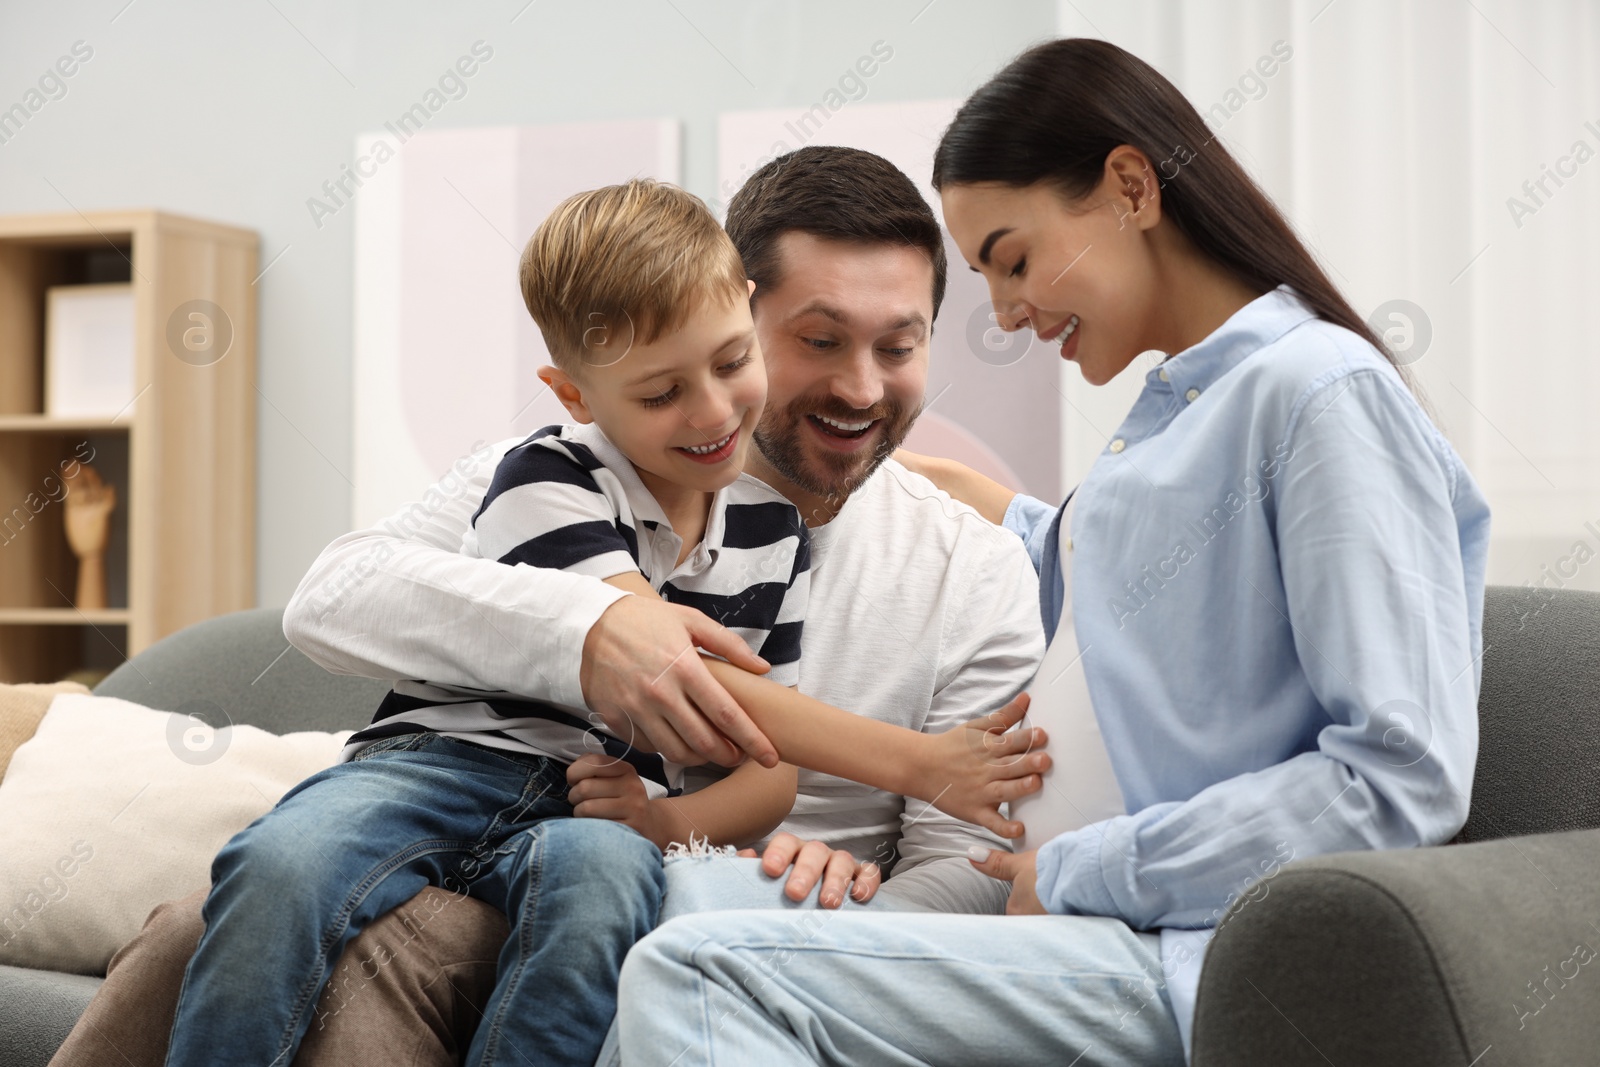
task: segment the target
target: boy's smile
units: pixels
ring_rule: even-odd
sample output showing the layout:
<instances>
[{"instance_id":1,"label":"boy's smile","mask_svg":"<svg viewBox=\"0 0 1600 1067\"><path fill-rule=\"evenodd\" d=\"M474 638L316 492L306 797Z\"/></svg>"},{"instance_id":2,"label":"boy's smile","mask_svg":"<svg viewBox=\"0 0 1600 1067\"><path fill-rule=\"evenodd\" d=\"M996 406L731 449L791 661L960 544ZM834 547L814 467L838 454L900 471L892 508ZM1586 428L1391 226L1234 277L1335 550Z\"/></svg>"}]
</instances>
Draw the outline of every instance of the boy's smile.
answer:
<instances>
[{"instance_id":1,"label":"boy's smile","mask_svg":"<svg viewBox=\"0 0 1600 1067\"><path fill-rule=\"evenodd\" d=\"M576 421L595 423L630 461L679 534L689 541L703 527L710 494L730 484L743 472L751 440L766 400L766 375L751 316L747 291L727 293L727 301L707 300L689 314L680 328L643 345L635 339L620 356L608 357L604 346L596 346L595 357L571 374L549 366L540 372Z\"/></svg>"}]
</instances>

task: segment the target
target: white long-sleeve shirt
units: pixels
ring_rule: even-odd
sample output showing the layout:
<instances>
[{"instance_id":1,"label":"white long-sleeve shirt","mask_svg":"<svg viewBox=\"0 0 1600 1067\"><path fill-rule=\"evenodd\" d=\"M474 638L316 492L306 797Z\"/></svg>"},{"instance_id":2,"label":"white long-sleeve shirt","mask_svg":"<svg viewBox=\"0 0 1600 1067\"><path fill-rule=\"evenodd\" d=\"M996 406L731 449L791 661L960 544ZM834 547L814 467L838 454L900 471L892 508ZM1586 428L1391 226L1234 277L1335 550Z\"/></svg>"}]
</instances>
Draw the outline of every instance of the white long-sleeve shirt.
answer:
<instances>
[{"instance_id":1,"label":"white long-sleeve shirt","mask_svg":"<svg viewBox=\"0 0 1600 1067\"><path fill-rule=\"evenodd\" d=\"M1028 684L1043 654L1037 578L1020 541L891 460L852 495L835 518L812 533L812 583L803 646L800 691L845 709L912 729L936 734L1001 706ZM472 453L415 503L376 527L339 537L316 560L284 612L288 640L330 671L389 679L422 678L584 706L579 681L582 646L590 626L623 593L587 576L471 558L458 552L498 461L516 439ZM885 887L898 899L942 911L992 913L1002 910L1007 888L974 870L964 856L971 845L1004 846L997 838L925 804L834 777L801 770L797 803L781 829L875 860L892 874Z\"/></svg>"}]
</instances>

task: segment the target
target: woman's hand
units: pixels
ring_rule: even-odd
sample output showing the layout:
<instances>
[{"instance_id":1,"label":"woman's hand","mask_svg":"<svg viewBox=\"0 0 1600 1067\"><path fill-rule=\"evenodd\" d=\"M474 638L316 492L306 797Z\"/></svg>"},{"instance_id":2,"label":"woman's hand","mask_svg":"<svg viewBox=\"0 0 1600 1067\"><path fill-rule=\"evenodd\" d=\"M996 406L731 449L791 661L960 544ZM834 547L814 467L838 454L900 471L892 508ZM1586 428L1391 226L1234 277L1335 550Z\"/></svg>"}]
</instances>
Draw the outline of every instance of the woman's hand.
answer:
<instances>
[{"instance_id":1,"label":"woman's hand","mask_svg":"<svg viewBox=\"0 0 1600 1067\"><path fill-rule=\"evenodd\" d=\"M819 907L830 909L840 907L848 890L851 899L864 904L874 896L882 881L881 869L876 863L859 861L846 850L834 849L820 841L804 841L789 832L780 832L770 842L761 858L763 873L773 878L781 877L788 869L793 868L784 890L786 897L797 902L805 900L820 878ZM752 848L739 851L740 856L753 857L757 854Z\"/></svg>"},{"instance_id":2,"label":"woman's hand","mask_svg":"<svg viewBox=\"0 0 1600 1067\"><path fill-rule=\"evenodd\" d=\"M1005 486L957 461L913 453L902 448L895 451L893 458L912 471L928 479L953 498L972 507L994 524L1001 525L1016 491Z\"/></svg>"},{"instance_id":3,"label":"woman's hand","mask_svg":"<svg viewBox=\"0 0 1600 1067\"><path fill-rule=\"evenodd\" d=\"M1050 768L1050 757L1041 751L1048 739L1044 730L1037 727L1009 732L1025 715L1030 698L1024 693L997 711L937 735L926 735L908 794L927 801L940 810L959 819L979 825L1006 839L1021 837L1024 824L1001 817L998 806L1042 789L1042 773Z\"/></svg>"},{"instance_id":4,"label":"woman's hand","mask_svg":"<svg viewBox=\"0 0 1600 1067\"><path fill-rule=\"evenodd\" d=\"M993 878L1013 883L1006 909L1007 915L1030 915L1049 914L1037 896L1036 849L1018 853L1010 853L1000 849L986 850L976 846L969 850L969 858L976 868ZM980 858L978 854L986 851L988 855Z\"/></svg>"},{"instance_id":5,"label":"woman's hand","mask_svg":"<svg viewBox=\"0 0 1600 1067\"><path fill-rule=\"evenodd\" d=\"M664 850L671 841L682 838L667 817L669 812L657 802L651 800L637 771L631 764L613 757L586 753L568 766L567 777L569 788L566 801L573 806L575 817L609 819L629 826Z\"/></svg>"}]
</instances>

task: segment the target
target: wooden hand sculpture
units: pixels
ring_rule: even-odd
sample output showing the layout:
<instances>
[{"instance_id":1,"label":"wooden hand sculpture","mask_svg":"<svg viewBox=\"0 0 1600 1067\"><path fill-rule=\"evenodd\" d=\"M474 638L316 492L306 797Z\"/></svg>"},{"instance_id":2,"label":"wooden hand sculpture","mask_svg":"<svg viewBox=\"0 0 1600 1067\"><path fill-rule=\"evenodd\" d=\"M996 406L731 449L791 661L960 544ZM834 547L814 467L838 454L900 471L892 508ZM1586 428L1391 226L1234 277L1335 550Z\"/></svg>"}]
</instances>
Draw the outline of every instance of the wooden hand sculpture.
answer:
<instances>
[{"instance_id":1,"label":"wooden hand sculpture","mask_svg":"<svg viewBox=\"0 0 1600 1067\"><path fill-rule=\"evenodd\" d=\"M108 605L104 557L109 535L111 514L116 504L115 486L105 484L95 470L86 464L81 464L77 473L65 480L69 490L64 503L66 532L69 543L79 562L75 606L82 611L103 609Z\"/></svg>"}]
</instances>

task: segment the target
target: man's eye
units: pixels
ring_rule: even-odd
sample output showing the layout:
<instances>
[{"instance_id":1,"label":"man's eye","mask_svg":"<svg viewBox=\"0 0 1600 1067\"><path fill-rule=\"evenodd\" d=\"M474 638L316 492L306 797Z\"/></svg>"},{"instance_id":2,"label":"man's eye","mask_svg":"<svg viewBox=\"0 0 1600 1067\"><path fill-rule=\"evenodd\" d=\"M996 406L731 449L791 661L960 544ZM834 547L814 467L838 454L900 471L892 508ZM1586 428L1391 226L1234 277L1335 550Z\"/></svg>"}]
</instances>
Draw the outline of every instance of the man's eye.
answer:
<instances>
[{"instance_id":1,"label":"man's eye","mask_svg":"<svg viewBox=\"0 0 1600 1067\"><path fill-rule=\"evenodd\" d=\"M886 348L883 351L897 358L903 358L908 357L915 351L914 347L900 347Z\"/></svg>"},{"instance_id":2,"label":"man's eye","mask_svg":"<svg viewBox=\"0 0 1600 1067\"><path fill-rule=\"evenodd\" d=\"M814 349L821 350L833 347L834 343L831 339L801 337L801 343Z\"/></svg>"}]
</instances>

